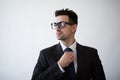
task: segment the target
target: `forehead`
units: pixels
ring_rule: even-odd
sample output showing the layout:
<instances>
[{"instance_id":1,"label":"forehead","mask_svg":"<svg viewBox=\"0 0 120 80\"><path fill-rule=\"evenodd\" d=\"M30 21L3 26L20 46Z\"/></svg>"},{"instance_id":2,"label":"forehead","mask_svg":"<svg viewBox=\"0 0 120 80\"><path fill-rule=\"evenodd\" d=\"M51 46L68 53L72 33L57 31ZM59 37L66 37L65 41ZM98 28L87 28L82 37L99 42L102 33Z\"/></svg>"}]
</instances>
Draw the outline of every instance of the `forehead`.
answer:
<instances>
[{"instance_id":1,"label":"forehead","mask_svg":"<svg viewBox=\"0 0 120 80\"><path fill-rule=\"evenodd\" d=\"M56 22L66 21L67 23L69 21L69 17L66 15L60 15L56 17Z\"/></svg>"}]
</instances>

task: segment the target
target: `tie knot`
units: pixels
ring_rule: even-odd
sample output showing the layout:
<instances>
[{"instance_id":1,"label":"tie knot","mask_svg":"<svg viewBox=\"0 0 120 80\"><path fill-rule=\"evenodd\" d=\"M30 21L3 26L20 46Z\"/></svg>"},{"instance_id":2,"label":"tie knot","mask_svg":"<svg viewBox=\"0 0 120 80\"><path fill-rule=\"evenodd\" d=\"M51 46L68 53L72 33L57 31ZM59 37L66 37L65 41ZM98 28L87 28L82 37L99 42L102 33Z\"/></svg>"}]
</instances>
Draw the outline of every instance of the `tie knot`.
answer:
<instances>
[{"instance_id":1,"label":"tie knot","mask_svg":"<svg viewBox=\"0 0 120 80\"><path fill-rule=\"evenodd\" d=\"M71 52L74 51L70 48L67 48L63 51L66 52Z\"/></svg>"}]
</instances>

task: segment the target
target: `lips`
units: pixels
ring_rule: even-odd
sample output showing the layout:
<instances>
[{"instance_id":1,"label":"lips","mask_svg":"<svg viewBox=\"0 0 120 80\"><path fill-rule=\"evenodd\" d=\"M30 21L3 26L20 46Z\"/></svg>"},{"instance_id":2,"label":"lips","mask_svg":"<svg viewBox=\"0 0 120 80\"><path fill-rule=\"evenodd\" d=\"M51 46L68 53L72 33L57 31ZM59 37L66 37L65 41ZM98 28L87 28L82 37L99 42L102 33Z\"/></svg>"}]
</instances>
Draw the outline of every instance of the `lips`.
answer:
<instances>
[{"instance_id":1,"label":"lips","mask_svg":"<svg viewBox=\"0 0 120 80\"><path fill-rule=\"evenodd\" d=\"M61 35L61 33L59 32L57 32L57 35Z\"/></svg>"},{"instance_id":2,"label":"lips","mask_svg":"<svg viewBox=\"0 0 120 80\"><path fill-rule=\"evenodd\" d=\"M60 36L62 33L63 32L56 32L57 36Z\"/></svg>"}]
</instances>

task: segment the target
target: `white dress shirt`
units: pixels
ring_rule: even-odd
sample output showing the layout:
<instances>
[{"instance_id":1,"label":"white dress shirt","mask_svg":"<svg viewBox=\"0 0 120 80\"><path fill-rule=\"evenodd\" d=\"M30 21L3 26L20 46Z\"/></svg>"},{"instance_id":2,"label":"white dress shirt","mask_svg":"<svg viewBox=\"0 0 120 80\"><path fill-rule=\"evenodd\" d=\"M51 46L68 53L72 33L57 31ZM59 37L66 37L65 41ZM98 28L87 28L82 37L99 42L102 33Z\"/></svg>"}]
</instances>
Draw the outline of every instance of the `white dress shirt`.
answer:
<instances>
[{"instance_id":1,"label":"white dress shirt","mask_svg":"<svg viewBox=\"0 0 120 80\"><path fill-rule=\"evenodd\" d=\"M77 55L76 46L77 42L76 41L71 45L68 47L70 48L74 51L73 52L75 58L74 63L75 71L77 74ZM61 48L62 46L63 52L67 47L61 42L60 42ZM62 72L65 72L63 68L59 65L61 64L58 64L59 67Z\"/></svg>"}]
</instances>

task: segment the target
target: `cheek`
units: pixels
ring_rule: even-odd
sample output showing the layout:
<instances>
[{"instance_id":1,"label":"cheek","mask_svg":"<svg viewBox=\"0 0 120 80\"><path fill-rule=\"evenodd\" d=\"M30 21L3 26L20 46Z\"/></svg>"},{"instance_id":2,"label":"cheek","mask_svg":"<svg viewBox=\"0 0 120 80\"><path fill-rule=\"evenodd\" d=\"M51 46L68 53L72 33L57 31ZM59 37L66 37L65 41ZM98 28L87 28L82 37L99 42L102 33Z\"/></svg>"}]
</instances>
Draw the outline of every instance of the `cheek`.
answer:
<instances>
[{"instance_id":1,"label":"cheek","mask_svg":"<svg viewBox=\"0 0 120 80\"><path fill-rule=\"evenodd\" d=\"M64 35L68 36L72 34L73 32L70 30L66 30L68 31L64 32Z\"/></svg>"},{"instance_id":2,"label":"cheek","mask_svg":"<svg viewBox=\"0 0 120 80\"><path fill-rule=\"evenodd\" d=\"M66 36L70 35L74 33L74 30L71 28L66 28L62 30L63 34Z\"/></svg>"}]
</instances>

